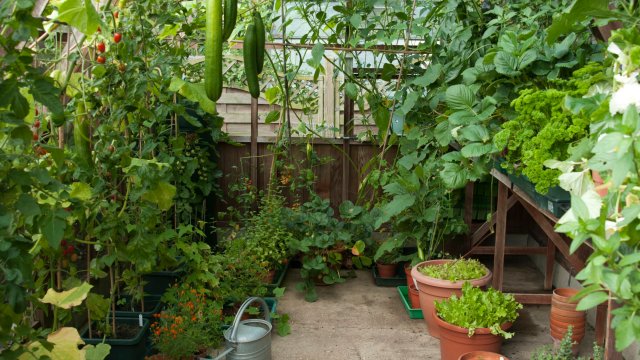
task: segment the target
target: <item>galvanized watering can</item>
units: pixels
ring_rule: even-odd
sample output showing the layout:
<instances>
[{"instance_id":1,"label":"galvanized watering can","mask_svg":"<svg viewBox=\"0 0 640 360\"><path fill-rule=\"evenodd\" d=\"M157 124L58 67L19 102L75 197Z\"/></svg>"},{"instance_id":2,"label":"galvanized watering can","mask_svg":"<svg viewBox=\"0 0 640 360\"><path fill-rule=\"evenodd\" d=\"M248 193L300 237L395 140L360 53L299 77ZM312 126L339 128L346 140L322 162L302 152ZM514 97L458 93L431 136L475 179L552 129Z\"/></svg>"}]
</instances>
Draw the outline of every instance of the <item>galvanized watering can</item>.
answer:
<instances>
[{"instance_id":1,"label":"galvanized watering can","mask_svg":"<svg viewBox=\"0 0 640 360\"><path fill-rule=\"evenodd\" d=\"M227 349L212 360L219 360L226 356L226 360L271 360L271 336L272 326L270 322L270 311L264 299L256 297L251 297L244 302L237 313L230 328L224 331L224 336L226 341ZM265 319L251 319L240 321L243 314L250 304L257 301L261 303Z\"/></svg>"}]
</instances>

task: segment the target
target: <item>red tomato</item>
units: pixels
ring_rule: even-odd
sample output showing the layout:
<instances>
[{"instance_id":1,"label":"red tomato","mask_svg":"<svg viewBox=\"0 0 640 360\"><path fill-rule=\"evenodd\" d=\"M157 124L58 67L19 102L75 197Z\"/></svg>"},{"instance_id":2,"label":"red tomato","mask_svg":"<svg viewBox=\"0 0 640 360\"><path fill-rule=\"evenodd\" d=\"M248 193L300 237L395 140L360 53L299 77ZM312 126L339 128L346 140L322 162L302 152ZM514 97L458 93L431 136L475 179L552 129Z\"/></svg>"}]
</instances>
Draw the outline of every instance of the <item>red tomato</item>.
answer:
<instances>
[{"instance_id":1,"label":"red tomato","mask_svg":"<svg viewBox=\"0 0 640 360\"><path fill-rule=\"evenodd\" d=\"M114 33L113 39L115 43L119 43L121 41L122 35L119 33Z\"/></svg>"},{"instance_id":2,"label":"red tomato","mask_svg":"<svg viewBox=\"0 0 640 360\"><path fill-rule=\"evenodd\" d=\"M104 42L101 42L97 44L97 48L98 52L102 52L101 53L105 52L106 47L105 46Z\"/></svg>"},{"instance_id":3,"label":"red tomato","mask_svg":"<svg viewBox=\"0 0 640 360\"><path fill-rule=\"evenodd\" d=\"M103 56L98 56L96 59L97 62L101 64L104 64L106 60Z\"/></svg>"}]
</instances>

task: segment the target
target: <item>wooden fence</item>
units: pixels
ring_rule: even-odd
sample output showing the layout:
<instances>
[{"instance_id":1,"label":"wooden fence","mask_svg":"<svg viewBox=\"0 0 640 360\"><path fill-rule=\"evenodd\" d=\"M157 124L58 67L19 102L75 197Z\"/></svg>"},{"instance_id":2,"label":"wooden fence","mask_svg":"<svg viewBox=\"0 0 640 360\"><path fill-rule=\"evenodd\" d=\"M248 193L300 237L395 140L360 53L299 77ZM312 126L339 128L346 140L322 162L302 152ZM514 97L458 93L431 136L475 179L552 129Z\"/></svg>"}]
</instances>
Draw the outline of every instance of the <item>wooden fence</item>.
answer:
<instances>
[{"instance_id":1,"label":"wooden fence","mask_svg":"<svg viewBox=\"0 0 640 360\"><path fill-rule=\"evenodd\" d=\"M341 142L318 141L312 145L316 155L324 160L321 164L312 168L315 178L313 191L323 198L330 200L332 206L336 209L339 204L345 200L356 202L363 178L368 172L362 171L371 158L379 155L379 146L366 143L350 143L348 157L342 152L343 146ZM267 139L258 142L257 155L252 157L250 143L246 140L237 145L222 143L217 146L220 158L219 165L225 177L220 180L223 196L216 206L218 211L224 211L227 207L236 204L234 197L230 190L231 185L238 182L241 177L250 178L252 166L252 158L257 160L257 180L253 182L258 190L266 190L270 180L270 170L273 159L273 154L269 147L270 143ZM293 164L300 164L304 167L308 167L306 143L298 143L291 146L291 154L287 161ZM283 194L291 201L307 201L309 193L296 194L301 198L296 199L296 195L287 190L280 180L280 172L278 182L284 190ZM396 151L392 149L384 155L387 160L391 161ZM343 169L344 161L348 163L347 177ZM286 175L295 176L298 174L294 173Z\"/></svg>"}]
</instances>

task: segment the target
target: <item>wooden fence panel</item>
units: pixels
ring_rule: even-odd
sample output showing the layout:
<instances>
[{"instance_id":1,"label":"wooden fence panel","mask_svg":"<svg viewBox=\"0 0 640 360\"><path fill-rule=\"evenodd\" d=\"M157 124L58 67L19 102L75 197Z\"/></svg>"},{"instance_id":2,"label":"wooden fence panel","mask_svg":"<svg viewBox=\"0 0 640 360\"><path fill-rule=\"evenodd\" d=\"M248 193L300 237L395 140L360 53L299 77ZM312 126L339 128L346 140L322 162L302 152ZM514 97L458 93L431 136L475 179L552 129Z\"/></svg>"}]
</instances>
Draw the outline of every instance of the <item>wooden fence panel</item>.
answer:
<instances>
[{"instance_id":1,"label":"wooden fence panel","mask_svg":"<svg viewBox=\"0 0 640 360\"><path fill-rule=\"evenodd\" d=\"M332 207L337 210L338 206L343 202L342 193L342 148L340 143L332 145L326 142L316 142L313 146L315 152L318 157L328 159L325 163L315 167L313 171L315 176L314 191L323 198L330 200ZM232 194L230 190L231 185L238 182L241 177L249 178L250 172L250 143L244 142L237 146L221 142L218 146L220 168L225 175L219 182L223 197L217 201L216 211L225 211L228 206L236 206L235 198L236 194ZM379 149L377 145L358 143L352 143L350 154L352 160L351 167L351 176L348 182L348 200L356 202L361 182L365 175L362 170L367 162L373 157L379 155ZM266 192L270 179L270 170L273 159L273 155L269 149L269 142L258 142L258 178L257 189ZM292 145L291 154L281 154L280 158L294 159L290 162L306 167L306 143ZM289 191L288 186L281 185L280 178L276 180L289 203L308 200L309 196L305 193L294 194ZM391 149L385 156L390 161L395 153L395 149ZM365 200L370 200L370 191ZM292 176L298 176L295 172Z\"/></svg>"}]
</instances>

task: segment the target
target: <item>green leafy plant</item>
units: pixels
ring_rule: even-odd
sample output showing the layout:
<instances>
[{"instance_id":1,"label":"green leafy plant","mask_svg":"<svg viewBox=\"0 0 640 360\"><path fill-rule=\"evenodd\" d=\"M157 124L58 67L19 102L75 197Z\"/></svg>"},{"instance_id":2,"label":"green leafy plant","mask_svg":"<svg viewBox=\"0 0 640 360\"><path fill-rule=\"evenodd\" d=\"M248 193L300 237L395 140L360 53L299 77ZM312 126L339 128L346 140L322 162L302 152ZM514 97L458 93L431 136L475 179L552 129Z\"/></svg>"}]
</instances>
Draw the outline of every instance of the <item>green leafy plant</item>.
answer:
<instances>
[{"instance_id":1,"label":"green leafy plant","mask_svg":"<svg viewBox=\"0 0 640 360\"><path fill-rule=\"evenodd\" d=\"M301 278L304 280L295 287L299 290L305 292L305 298L308 302L317 300L317 294L315 288L316 283L332 284L344 282L343 264L349 260L354 264L359 262L346 258L351 254L361 258L359 263L366 265L372 264L370 259L362 261L364 257L362 252L364 245L363 237L354 238L354 234L365 234L373 229L372 221L366 221L370 217L363 208L347 202L340 205L340 220L334 217L334 212L328 201L313 194L312 200L295 209L288 209L287 224L294 235L289 245L292 252L301 254L302 258ZM362 242L356 247L358 241Z\"/></svg>"},{"instance_id":2,"label":"green leafy plant","mask_svg":"<svg viewBox=\"0 0 640 360\"><path fill-rule=\"evenodd\" d=\"M487 268L477 260L473 259L457 259L447 263L424 266L419 268L419 271L423 274L434 278L452 281L453 282L467 280L479 279L487 274Z\"/></svg>"},{"instance_id":3,"label":"green leafy plant","mask_svg":"<svg viewBox=\"0 0 640 360\"><path fill-rule=\"evenodd\" d=\"M546 88L521 89L520 96L511 103L518 116L501 124L502 130L494 136L494 143L498 149L505 149L505 161L501 166L513 172L527 176L536 186L537 191L544 194L549 188L558 184L559 170L545 167L544 162L549 159L566 160L574 147L580 147L581 141L586 140L591 122L589 116L581 112L573 113L566 108L574 105L565 99L580 98L587 94L594 85L604 82L607 78L602 63L591 63L575 71L569 80L554 80ZM579 158L580 154L572 156Z\"/></svg>"},{"instance_id":4,"label":"green leafy plant","mask_svg":"<svg viewBox=\"0 0 640 360\"><path fill-rule=\"evenodd\" d=\"M640 329L636 325L640 308L640 290L633 286L639 279L638 264L640 245L638 238L640 199L638 171L640 167L640 148L638 142L640 131L640 101L637 96L640 87L637 74L640 69L640 30L635 23L627 28L615 31L611 37L608 49L613 62L607 72L609 82L607 86L594 87L589 95L579 99L568 99L575 105L570 110L574 112L583 112L590 117L592 124L589 135L594 147L579 161L548 161L547 165L561 170L560 185L572 193L571 208L558 222L557 231L567 234L573 239L569 251L574 252L589 239L594 250L583 269L575 276L586 286L578 295L581 299L578 305L578 310L585 310L611 300L619 303L620 307L612 311L613 315L612 327L615 331L617 351L621 351L640 338ZM592 179L592 172L598 172L605 183L596 187Z\"/></svg>"},{"instance_id":5,"label":"green leafy plant","mask_svg":"<svg viewBox=\"0 0 640 360\"><path fill-rule=\"evenodd\" d=\"M504 331L501 326L506 323L515 321L519 315L518 310L523 308L522 304L518 303L511 294L505 294L497 290L490 288L485 291L473 286L468 282L463 285L461 297L452 294L451 298L435 303L436 313L440 318L446 322L463 328L467 328L469 337L473 336L474 333L477 328L489 328L492 334L501 336L507 339L511 338L515 334Z\"/></svg>"},{"instance_id":6,"label":"green leafy plant","mask_svg":"<svg viewBox=\"0 0 640 360\"><path fill-rule=\"evenodd\" d=\"M587 359L596 360L604 360L603 349L594 342L593 353L591 357L575 357L572 350L573 340L572 342L573 327L569 326L564 336L561 341L559 346L555 351L550 347L546 347L539 349L532 355L531 360L589 360Z\"/></svg>"},{"instance_id":7,"label":"green leafy plant","mask_svg":"<svg viewBox=\"0 0 640 360\"><path fill-rule=\"evenodd\" d=\"M211 348L216 348L221 345L223 338L221 328L223 322L222 303L206 296L203 292L188 286L181 285L170 288L163 298L167 306L161 313L154 315L156 321L151 326L152 341L159 352L173 359L179 359L192 356Z\"/></svg>"},{"instance_id":8,"label":"green leafy plant","mask_svg":"<svg viewBox=\"0 0 640 360\"><path fill-rule=\"evenodd\" d=\"M406 257L401 253L405 242L398 236L387 239L380 244L376 250L373 260L378 263L385 264L394 264L404 260Z\"/></svg>"}]
</instances>

